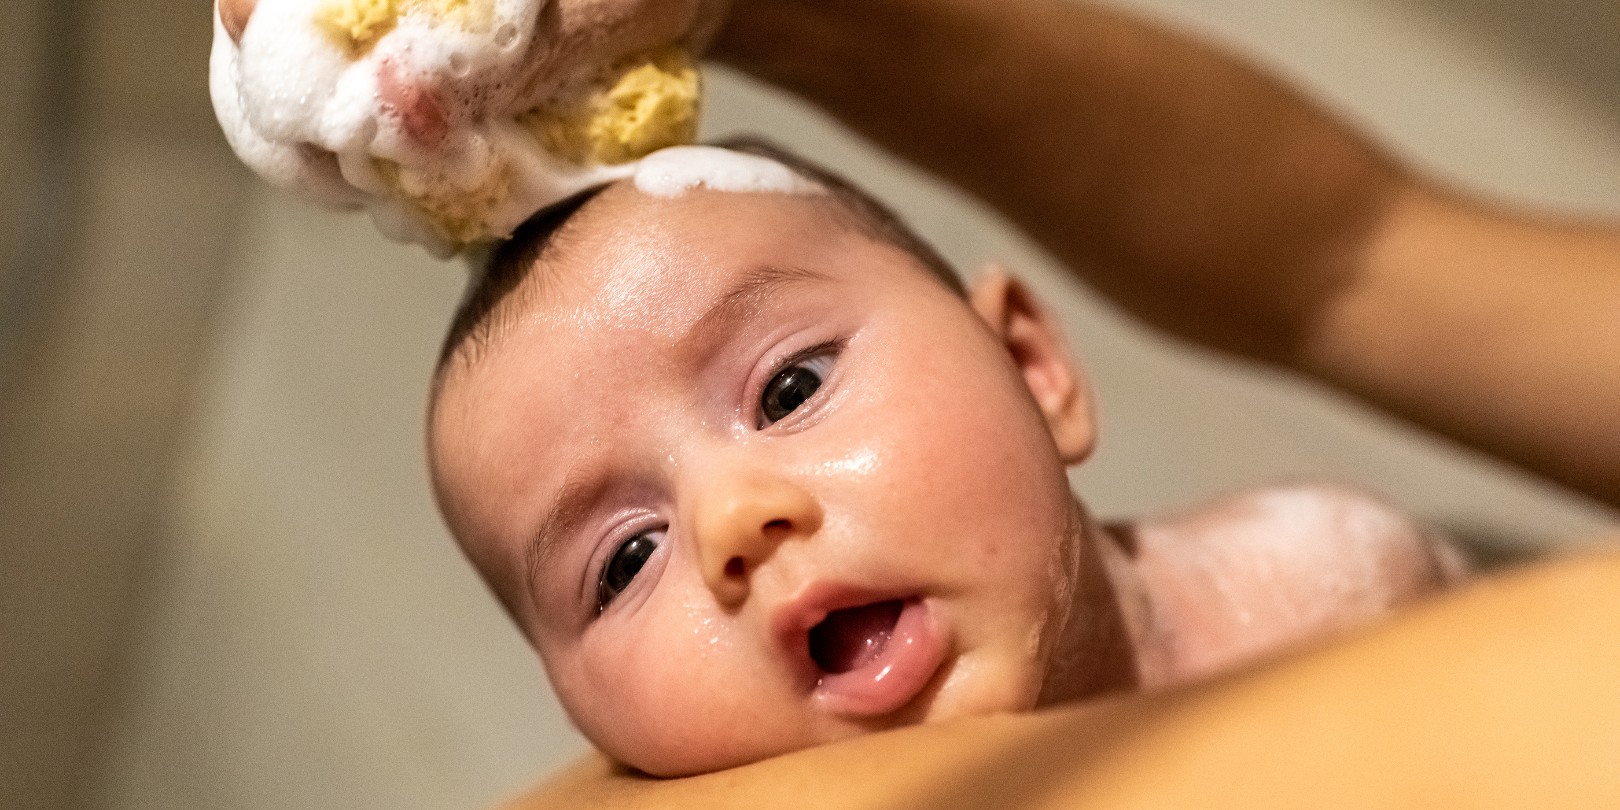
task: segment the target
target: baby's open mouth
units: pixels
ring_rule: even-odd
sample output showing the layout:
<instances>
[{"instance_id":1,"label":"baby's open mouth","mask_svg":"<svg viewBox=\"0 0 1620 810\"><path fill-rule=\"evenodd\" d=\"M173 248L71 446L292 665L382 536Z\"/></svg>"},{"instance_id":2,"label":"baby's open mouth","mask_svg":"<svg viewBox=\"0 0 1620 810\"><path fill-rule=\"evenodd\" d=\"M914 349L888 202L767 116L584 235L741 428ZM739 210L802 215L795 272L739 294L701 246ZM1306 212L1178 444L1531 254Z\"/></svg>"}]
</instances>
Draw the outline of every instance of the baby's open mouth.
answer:
<instances>
[{"instance_id":1,"label":"baby's open mouth","mask_svg":"<svg viewBox=\"0 0 1620 810\"><path fill-rule=\"evenodd\" d=\"M890 600L830 612L825 619L809 630L809 647L811 658L824 673L835 674L846 673L866 665L880 657L887 647L902 613L904 603L900 600Z\"/></svg>"},{"instance_id":2,"label":"baby's open mouth","mask_svg":"<svg viewBox=\"0 0 1620 810\"><path fill-rule=\"evenodd\" d=\"M825 711L848 717L876 717L900 710L920 696L940 670L950 650L950 634L929 600L920 595L895 597L834 584L817 583L777 608L772 617L773 630L812 700Z\"/></svg>"}]
</instances>

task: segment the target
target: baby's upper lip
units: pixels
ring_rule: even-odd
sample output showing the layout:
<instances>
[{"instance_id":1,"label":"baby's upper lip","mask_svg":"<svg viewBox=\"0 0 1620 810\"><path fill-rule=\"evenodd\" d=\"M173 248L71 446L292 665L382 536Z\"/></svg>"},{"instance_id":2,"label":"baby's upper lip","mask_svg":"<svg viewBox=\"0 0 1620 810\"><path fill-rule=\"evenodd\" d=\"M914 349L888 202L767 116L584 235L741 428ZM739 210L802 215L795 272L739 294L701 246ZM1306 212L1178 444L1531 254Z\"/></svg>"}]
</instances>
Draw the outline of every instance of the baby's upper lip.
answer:
<instances>
[{"instance_id":1,"label":"baby's upper lip","mask_svg":"<svg viewBox=\"0 0 1620 810\"><path fill-rule=\"evenodd\" d=\"M892 591L883 591L846 584L817 581L807 585L772 610L770 617L770 628L778 646L805 680L804 689L813 688L821 673L811 657L808 638L811 630L834 611L887 601L908 598L911 594Z\"/></svg>"}]
</instances>

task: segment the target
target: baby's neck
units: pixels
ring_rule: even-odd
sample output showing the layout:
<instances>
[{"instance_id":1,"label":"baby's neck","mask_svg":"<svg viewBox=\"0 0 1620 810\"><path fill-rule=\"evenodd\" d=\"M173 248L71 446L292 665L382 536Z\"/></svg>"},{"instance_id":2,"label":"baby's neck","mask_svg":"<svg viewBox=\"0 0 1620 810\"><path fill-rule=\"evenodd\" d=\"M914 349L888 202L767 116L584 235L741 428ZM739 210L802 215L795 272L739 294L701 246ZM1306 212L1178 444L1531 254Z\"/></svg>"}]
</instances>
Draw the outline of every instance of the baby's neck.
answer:
<instances>
[{"instance_id":1,"label":"baby's neck","mask_svg":"<svg viewBox=\"0 0 1620 810\"><path fill-rule=\"evenodd\" d=\"M1161 611L1157 610L1148 587L1126 542L1115 530L1085 521L1082 540L1084 555L1068 615L1050 662L1038 703L1043 706L1085 699L1112 692L1157 688L1170 680L1170 637Z\"/></svg>"},{"instance_id":2,"label":"baby's neck","mask_svg":"<svg viewBox=\"0 0 1620 810\"><path fill-rule=\"evenodd\" d=\"M1130 528L1109 526L1098 530L1097 546L1102 568L1107 574L1114 598L1119 609L1122 631L1129 640L1135 674L1134 688L1152 691L1177 681L1178 666L1175 651L1175 618L1172 610L1159 599L1152 573L1144 570L1144 561Z\"/></svg>"}]
</instances>

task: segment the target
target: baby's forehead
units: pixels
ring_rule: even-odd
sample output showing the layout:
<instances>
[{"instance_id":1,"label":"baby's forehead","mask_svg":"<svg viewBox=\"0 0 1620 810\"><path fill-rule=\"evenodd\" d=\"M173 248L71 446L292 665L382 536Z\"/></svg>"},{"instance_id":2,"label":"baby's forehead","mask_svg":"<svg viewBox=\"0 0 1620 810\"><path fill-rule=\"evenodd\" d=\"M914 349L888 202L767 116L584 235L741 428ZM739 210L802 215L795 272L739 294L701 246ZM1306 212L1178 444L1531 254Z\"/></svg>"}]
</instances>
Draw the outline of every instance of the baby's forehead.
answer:
<instances>
[{"instance_id":1,"label":"baby's forehead","mask_svg":"<svg viewBox=\"0 0 1620 810\"><path fill-rule=\"evenodd\" d=\"M613 393L629 385L678 384L682 370L699 368L722 347L768 329L788 312L813 313L816 320L851 317L858 306L875 307L875 297L861 293L891 274L872 265L906 261L904 254L832 221L811 202L784 196L696 192L673 199L647 198L631 188L609 187L558 226L542 250L496 260L510 262L512 284L494 292L476 330L461 340L438 375L432 397L433 452L439 465L449 458L500 458L508 441L480 444L479 436L503 435L506 412L521 403L530 427L556 433L589 421L579 409L614 403Z\"/></svg>"},{"instance_id":2,"label":"baby's forehead","mask_svg":"<svg viewBox=\"0 0 1620 810\"><path fill-rule=\"evenodd\" d=\"M690 250L716 251L729 246L759 246L761 236L781 237L843 230L856 221L831 195L717 191L699 188L665 196L646 193L628 179L610 184L599 191L556 228L547 249L535 257L540 263L599 264L603 254L653 249L678 243ZM791 240L780 240L786 248Z\"/></svg>"},{"instance_id":3,"label":"baby's forehead","mask_svg":"<svg viewBox=\"0 0 1620 810\"><path fill-rule=\"evenodd\" d=\"M615 304L611 312L638 311L654 323L665 303L720 284L733 275L772 265L799 267L818 258L838 267L859 266L867 280L895 272L930 277L961 298L965 293L952 268L883 204L832 174L735 154L744 170L731 177L711 166L693 175L686 170L711 158L717 150L707 149L694 161L670 161L669 172L653 183L639 174L558 206L529 220L499 249L477 279L454 320L442 354L439 382L465 368L503 340L515 324L604 301ZM872 267L874 253L851 254L851 246L887 253L877 264L906 268L900 272ZM714 163L724 170L731 157Z\"/></svg>"},{"instance_id":4,"label":"baby's forehead","mask_svg":"<svg viewBox=\"0 0 1620 810\"><path fill-rule=\"evenodd\" d=\"M740 276L768 269L845 264L851 247L869 241L823 201L786 195L695 191L672 198L651 197L624 183L608 187L550 220L536 219L492 257L457 312L446 341L436 381L436 398L448 382L458 381L512 341L516 332L532 333L537 323L558 325L543 339L566 343L601 343L599 334L560 326L591 326L599 333L611 326L670 324L703 298L716 296Z\"/></svg>"},{"instance_id":5,"label":"baby's forehead","mask_svg":"<svg viewBox=\"0 0 1620 810\"><path fill-rule=\"evenodd\" d=\"M499 331L502 323L595 305L652 313L689 298L711 295L741 276L768 267L797 267L823 261L832 248L865 238L833 201L798 195L694 191L667 198L647 195L625 180L602 190L543 238L544 244L506 260L520 262L518 268L491 268L490 273L517 275L517 280L491 309L490 326Z\"/></svg>"}]
</instances>

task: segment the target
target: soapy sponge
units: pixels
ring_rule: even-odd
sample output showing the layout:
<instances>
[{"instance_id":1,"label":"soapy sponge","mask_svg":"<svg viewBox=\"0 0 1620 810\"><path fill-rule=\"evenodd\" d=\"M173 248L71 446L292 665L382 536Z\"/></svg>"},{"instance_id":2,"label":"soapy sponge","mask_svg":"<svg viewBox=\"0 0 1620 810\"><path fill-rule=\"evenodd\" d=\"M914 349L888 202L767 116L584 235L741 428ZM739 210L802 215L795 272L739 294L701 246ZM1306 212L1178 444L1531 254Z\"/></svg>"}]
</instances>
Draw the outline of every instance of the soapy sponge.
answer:
<instances>
[{"instance_id":1,"label":"soapy sponge","mask_svg":"<svg viewBox=\"0 0 1620 810\"><path fill-rule=\"evenodd\" d=\"M489 169L474 188L463 188L442 176L401 166L393 161L379 159L374 162L379 177L392 191L408 203L442 241L457 246L487 241L501 236L491 222L493 213L509 198L513 176L503 161Z\"/></svg>"},{"instance_id":2,"label":"soapy sponge","mask_svg":"<svg viewBox=\"0 0 1620 810\"><path fill-rule=\"evenodd\" d=\"M622 61L602 72L583 92L558 106L530 112L519 119L546 152L577 165L614 165L632 162L665 147L689 144L696 139L699 91L697 67L684 51L672 48ZM375 160L379 178L393 193L407 202L441 239L458 246L504 236L492 223L492 213L506 202L513 183L508 164L497 158L474 188L463 187L434 172L408 168L387 160Z\"/></svg>"},{"instance_id":3,"label":"soapy sponge","mask_svg":"<svg viewBox=\"0 0 1620 810\"><path fill-rule=\"evenodd\" d=\"M699 91L698 71L690 56L679 48L669 48L622 61L602 72L586 92L572 102L526 114L521 119L548 152L577 164L618 164L636 160L665 147L688 144L696 140Z\"/></svg>"},{"instance_id":4,"label":"soapy sponge","mask_svg":"<svg viewBox=\"0 0 1620 810\"><path fill-rule=\"evenodd\" d=\"M399 10L396 0L337 0L323 5L318 9L314 21L321 31L352 56L357 56L366 52L396 24Z\"/></svg>"},{"instance_id":5,"label":"soapy sponge","mask_svg":"<svg viewBox=\"0 0 1620 810\"><path fill-rule=\"evenodd\" d=\"M317 27L353 58L364 55L379 40L393 29L402 15L410 13L424 13L437 20L447 21L469 30L487 23L493 11L491 0L330 0L318 7L313 20Z\"/></svg>"},{"instance_id":6,"label":"soapy sponge","mask_svg":"<svg viewBox=\"0 0 1620 810\"><path fill-rule=\"evenodd\" d=\"M246 162L265 176L338 207L365 207L386 236L422 244L437 255L451 255L465 245L503 238L534 213L586 189L629 176L639 159L665 148L696 140L700 76L690 54L673 45L609 63L547 64L556 87L550 96L515 99L529 86L538 42L567 54L589 41L588 53L602 52L608 43L590 41L588 26L554 43L541 9L554 0L257 0L252 30L234 34L218 18L209 86L229 141Z\"/></svg>"}]
</instances>

